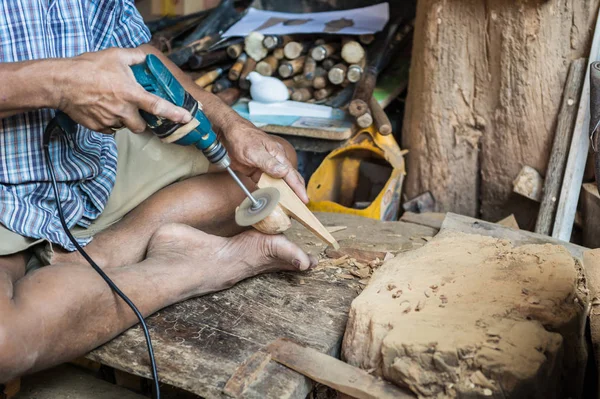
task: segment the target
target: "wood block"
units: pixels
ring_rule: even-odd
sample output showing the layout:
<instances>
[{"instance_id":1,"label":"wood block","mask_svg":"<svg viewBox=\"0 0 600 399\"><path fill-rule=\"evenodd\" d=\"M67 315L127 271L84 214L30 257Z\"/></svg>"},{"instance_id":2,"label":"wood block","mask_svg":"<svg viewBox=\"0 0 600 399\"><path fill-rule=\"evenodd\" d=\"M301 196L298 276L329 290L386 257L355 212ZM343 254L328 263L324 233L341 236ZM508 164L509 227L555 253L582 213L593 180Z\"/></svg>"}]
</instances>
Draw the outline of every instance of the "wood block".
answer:
<instances>
[{"instance_id":1,"label":"wood block","mask_svg":"<svg viewBox=\"0 0 600 399\"><path fill-rule=\"evenodd\" d=\"M504 218L497 222L497 224L507 227L512 229L519 230L520 228L514 214L512 214Z\"/></svg>"},{"instance_id":2,"label":"wood block","mask_svg":"<svg viewBox=\"0 0 600 399\"><path fill-rule=\"evenodd\" d=\"M302 346L292 341L285 339L279 339L268 346L267 350L274 360L322 384L326 385L352 397L360 399L391 399L414 398L411 394L395 386L373 376L364 370L350 365L316 350Z\"/></svg>"},{"instance_id":3,"label":"wood block","mask_svg":"<svg viewBox=\"0 0 600 399\"><path fill-rule=\"evenodd\" d=\"M590 248L600 248L600 196L597 187L595 183L587 183L582 186L581 195L581 203L583 215L583 245Z\"/></svg>"},{"instance_id":4,"label":"wood block","mask_svg":"<svg viewBox=\"0 0 600 399\"><path fill-rule=\"evenodd\" d=\"M519 194L535 201L540 202L542 197L542 193L544 182L543 178L540 175L534 168L528 166L524 166L516 178L513 182L513 191Z\"/></svg>"},{"instance_id":5,"label":"wood block","mask_svg":"<svg viewBox=\"0 0 600 399\"><path fill-rule=\"evenodd\" d=\"M387 261L373 275L365 290L353 301L342 348L342 356L348 363L366 369L373 369L375 374L402 386L407 386L420 397L480 397L484 396L546 398L579 397L586 363L584 328L586 320L587 296L578 264L566 249L557 245L525 245L517 247L507 240L453 231L443 231L423 247Z\"/></svg>"},{"instance_id":6,"label":"wood block","mask_svg":"<svg viewBox=\"0 0 600 399\"><path fill-rule=\"evenodd\" d=\"M285 181L281 179L273 178L264 172L257 184L258 188L273 187L279 190L281 196L279 204L285 210L288 215L302 224L320 239L338 249L339 245L336 240L298 197L288 185Z\"/></svg>"}]
</instances>

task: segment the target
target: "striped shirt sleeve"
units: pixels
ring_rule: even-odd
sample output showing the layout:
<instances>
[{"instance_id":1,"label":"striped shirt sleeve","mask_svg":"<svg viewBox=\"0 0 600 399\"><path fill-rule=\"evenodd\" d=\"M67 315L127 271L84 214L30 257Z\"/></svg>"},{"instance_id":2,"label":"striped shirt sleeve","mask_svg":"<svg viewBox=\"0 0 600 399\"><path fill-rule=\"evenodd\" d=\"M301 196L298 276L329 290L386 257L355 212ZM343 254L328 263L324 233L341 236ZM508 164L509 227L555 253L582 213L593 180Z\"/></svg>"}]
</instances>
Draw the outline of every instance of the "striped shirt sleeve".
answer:
<instances>
[{"instance_id":1,"label":"striped shirt sleeve","mask_svg":"<svg viewBox=\"0 0 600 399\"><path fill-rule=\"evenodd\" d=\"M134 0L124 0L119 2L120 4L114 16L115 20L111 43L111 47L134 48L146 43L150 41L151 35L149 30L144 23L142 17L134 4Z\"/></svg>"}]
</instances>

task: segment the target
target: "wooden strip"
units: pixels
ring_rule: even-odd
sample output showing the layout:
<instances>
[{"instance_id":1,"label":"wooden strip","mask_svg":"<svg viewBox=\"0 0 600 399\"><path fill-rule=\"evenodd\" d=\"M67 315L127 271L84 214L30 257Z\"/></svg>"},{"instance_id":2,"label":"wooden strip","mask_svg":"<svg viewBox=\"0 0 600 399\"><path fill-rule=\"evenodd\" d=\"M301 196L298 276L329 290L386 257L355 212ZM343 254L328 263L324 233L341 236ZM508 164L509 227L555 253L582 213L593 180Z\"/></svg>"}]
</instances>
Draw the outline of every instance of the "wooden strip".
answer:
<instances>
[{"instance_id":1,"label":"wooden strip","mask_svg":"<svg viewBox=\"0 0 600 399\"><path fill-rule=\"evenodd\" d=\"M577 116L564 177L552 235L552 237L566 241L570 240L583 178L589 147L589 137L590 111L589 107L590 87L589 79L584 79L584 84L579 105ZM597 20L585 76L589 76L589 63L598 60L600 49L600 17Z\"/></svg>"},{"instance_id":2,"label":"wooden strip","mask_svg":"<svg viewBox=\"0 0 600 399\"><path fill-rule=\"evenodd\" d=\"M267 347L267 351L271 354L274 360L306 376L315 381L328 386L352 397L359 399L389 399L414 398L414 396L398 387L371 375L365 371L310 348L304 347L286 339L278 339Z\"/></svg>"},{"instance_id":3,"label":"wooden strip","mask_svg":"<svg viewBox=\"0 0 600 399\"><path fill-rule=\"evenodd\" d=\"M232 397L236 398L240 397L248 386L252 384L263 371L271 359L271 354L262 351L258 351L251 356L239 366L227 382L223 390L224 393Z\"/></svg>"},{"instance_id":4,"label":"wooden strip","mask_svg":"<svg viewBox=\"0 0 600 399\"><path fill-rule=\"evenodd\" d=\"M553 143L552 151L546 173L542 199L535 228L535 232L541 234L550 235L556 210L568 154L568 149L572 137L577 107L577 102L581 95L581 90L586 68L586 58L580 58L571 63L565 87Z\"/></svg>"}]
</instances>

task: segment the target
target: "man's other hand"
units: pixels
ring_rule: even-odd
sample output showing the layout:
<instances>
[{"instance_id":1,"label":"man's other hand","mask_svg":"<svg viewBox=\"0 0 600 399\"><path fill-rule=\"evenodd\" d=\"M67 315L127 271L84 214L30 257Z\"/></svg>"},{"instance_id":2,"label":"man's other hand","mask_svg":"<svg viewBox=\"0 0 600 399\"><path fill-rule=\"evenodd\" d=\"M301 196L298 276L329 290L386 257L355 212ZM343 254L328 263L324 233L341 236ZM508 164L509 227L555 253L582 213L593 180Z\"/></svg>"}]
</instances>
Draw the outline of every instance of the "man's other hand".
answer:
<instances>
[{"instance_id":1,"label":"man's other hand","mask_svg":"<svg viewBox=\"0 0 600 399\"><path fill-rule=\"evenodd\" d=\"M308 203L308 198L305 186L305 182L299 172L295 169L287 155L284 146L278 141L239 117L229 123L231 124L224 130L223 139L231 158L233 168L250 177L257 182L263 172L271 176L284 179L304 203Z\"/></svg>"},{"instance_id":2,"label":"man's other hand","mask_svg":"<svg viewBox=\"0 0 600 399\"><path fill-rule=\"evenodd\" d=\"M150 93L137 83L130 66L144 62L146 55L141 49L127 49L113 48L96 52L88 53L66 60L63 68L58 73L55 86L60 90L60 100L58 108L66 113L76 122L92 130L107 133L113 133L112 128L128 127L133 133L142 133L146 128L146 123L139 114L140 109L175 122L188 123L192 117L188 111L176 106L168 101Z\"/></svg>"}]
</instances>

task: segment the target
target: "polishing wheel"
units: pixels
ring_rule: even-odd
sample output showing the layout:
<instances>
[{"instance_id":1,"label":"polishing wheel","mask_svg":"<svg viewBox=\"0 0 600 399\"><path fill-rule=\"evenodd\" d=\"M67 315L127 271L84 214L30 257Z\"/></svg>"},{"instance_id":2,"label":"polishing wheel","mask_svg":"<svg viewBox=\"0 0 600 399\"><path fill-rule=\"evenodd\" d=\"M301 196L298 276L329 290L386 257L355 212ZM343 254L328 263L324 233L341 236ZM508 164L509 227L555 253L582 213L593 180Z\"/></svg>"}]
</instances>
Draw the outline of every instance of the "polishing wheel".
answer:
<instances>
[{"instance_id":1,"label":"polishing wheel","mask_svg":"<svg viewBox=\"0 0 600 399\"><path fill-rule=\"evenodd\" d=\"M236 211L235 218L236 223L240 226L251 226L261 221L270 215L276 207L280 198L280 193L275 187L266 187L253 192L252 195L258 203L258 206L253 206L252 201L246 197Z\"/></svg>"}]
</instances>

